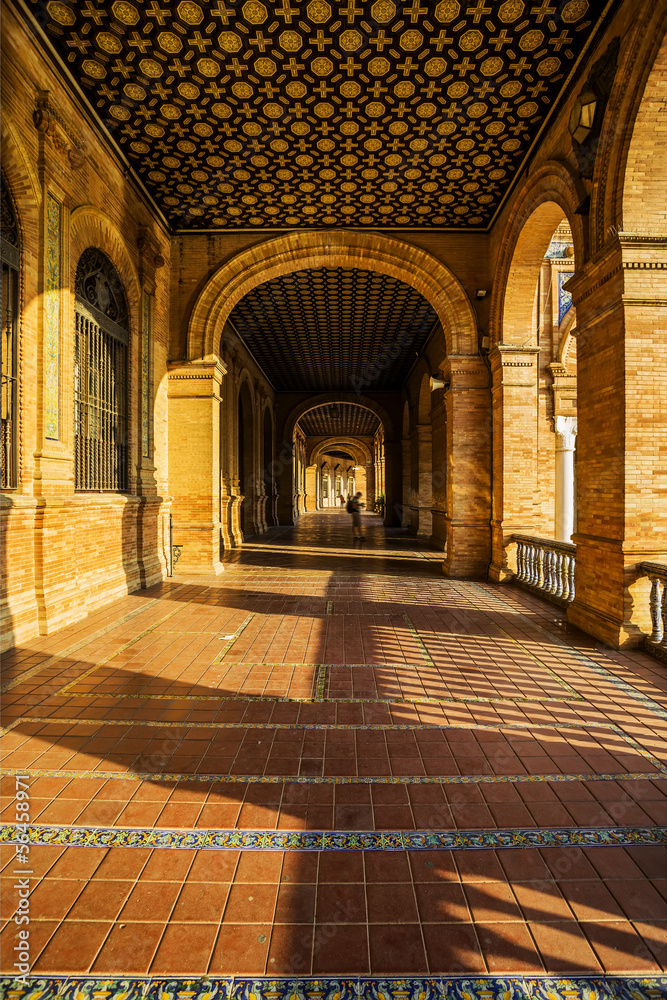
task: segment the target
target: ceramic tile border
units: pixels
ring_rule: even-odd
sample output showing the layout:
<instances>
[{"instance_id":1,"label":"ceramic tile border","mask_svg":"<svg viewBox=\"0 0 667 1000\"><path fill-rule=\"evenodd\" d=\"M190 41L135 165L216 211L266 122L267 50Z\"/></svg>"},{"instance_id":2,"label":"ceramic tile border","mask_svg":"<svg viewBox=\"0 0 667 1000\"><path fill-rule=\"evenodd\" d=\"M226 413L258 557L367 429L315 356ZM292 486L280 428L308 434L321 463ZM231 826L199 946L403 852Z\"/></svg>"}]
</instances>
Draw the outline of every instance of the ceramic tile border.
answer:
<instances>
[{"instance_id":1,"label":"ceramic tile border","mask_svg":"<svg viewBox=\"0 0 667 1000\"><path fill-rule=\"evenodd\" d=\"M167 849L205 849L247 851L293 851L486 850L564 847L647 846L667 844L667 828L647 827L524 829L461 830L443 831L296 831L220 829L183 830L115 827L87 827L32 824L28 827L28 843L33 846L64 846L105 848L120 847ZM0 844L26 844L24 831L12 824L0 824Z\"/></svg>"},{"instance_id":2,"label":"ceramic tile border","mask_svg":"<svg viewBox=\"0 0 667 1000\"><path fill-rule=\"evenodd\" d=\"M228 783L241 784L389 784L482 784L505 783L592 781L614 780L619 781L649 780L667 775L667 769L661 774L642 772L628 772L599 774L591 772L567 774L562 773L503 775L458 775L436 776L425 775L407 776L322 776L300 775L229 775L176 772L131 772L88 770L73 771L53 769L21 768L1 768L0 777L21 775L31 778L47 777L90 778L101 780L148 781L157 782L202 782L212 784Z\"/></svg>"},{"instance_id":3,"label":"ceramic tile border","mask_svg":"<svg viewBox=\"0 0 667 1000\"><path fill-rule=\"evenodd\" d=\"M412 997L428 1000L561 1000L663 1000L667 994L667 975L644 976L640 975L493 976L469 974L456 976L431 975L416 977L367 976L309 977L272 977L162 976L158 977L127 975L105 976L26 976L22 982L6 976L0 979L3 996L11 1000L78 1000L82 997L102 997L112 1000L215 1000L246 1000L254 995L257 1000L323 1000L334 997L338 1000L407 1000Z\"/></svg>"},{"instance_id":4,"label":"ceramic tile border","mask_svg":"<svg viewBox=\"0 0 667 1000\"><path fill-rule=\"evenodd\" d=\"M574 723L565 722L555 723L500 723L496 724L480 723L314 723L298 722L282 723L278 722L210 721L119 719L99 718L95 719L55 716L21 716L4 727L0 727L0 736L4 736L23 723L47 725L51 723L60 725L113 726L167 728L183 728L238 729L242 730L255 729L338 731L408 731L462 729L495 731L499 729L512 729L525 730L549 728L570 729L617 729L611 724L596 722Z\"/></svg>"}]
</instances>

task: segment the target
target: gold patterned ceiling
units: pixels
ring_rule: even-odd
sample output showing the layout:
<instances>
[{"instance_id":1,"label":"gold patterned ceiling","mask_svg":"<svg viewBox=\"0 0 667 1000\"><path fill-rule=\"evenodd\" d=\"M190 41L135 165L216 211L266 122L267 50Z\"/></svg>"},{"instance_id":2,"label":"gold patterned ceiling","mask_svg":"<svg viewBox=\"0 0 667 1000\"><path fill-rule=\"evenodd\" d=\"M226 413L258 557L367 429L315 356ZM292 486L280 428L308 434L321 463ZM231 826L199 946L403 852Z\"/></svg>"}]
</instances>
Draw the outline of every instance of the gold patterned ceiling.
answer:
<instances>
[{"instance_id":1,"label":"gold patterned ceiling","mask_svg":"<svg viewBox=\"0 0 667 1000\"><path fill-rule=\"evenodd\" d=\"M603 0L442 0L436 3L348 0L266 3L257 0L212 2L28 0L35 15L103 121L174 229L362 226L485 228L491 222L532 142L561 93L569 73L598 24Z\"/></svg>"},{"instance_id":2,"label":"gold patterned ceiling","mask_svg":"<svg viewBox=\"0 0 667 1000\"><path fill-rule=\"evenodd\" d=\"M357 269L323 268L298 271L279 276L250 290L231 311L229 320L248 349L268 375L276 391L355 391L400 389L418 353L423 349L438 320L434 309L414 288L389 275Z\"/></svg>"}]
</instances>

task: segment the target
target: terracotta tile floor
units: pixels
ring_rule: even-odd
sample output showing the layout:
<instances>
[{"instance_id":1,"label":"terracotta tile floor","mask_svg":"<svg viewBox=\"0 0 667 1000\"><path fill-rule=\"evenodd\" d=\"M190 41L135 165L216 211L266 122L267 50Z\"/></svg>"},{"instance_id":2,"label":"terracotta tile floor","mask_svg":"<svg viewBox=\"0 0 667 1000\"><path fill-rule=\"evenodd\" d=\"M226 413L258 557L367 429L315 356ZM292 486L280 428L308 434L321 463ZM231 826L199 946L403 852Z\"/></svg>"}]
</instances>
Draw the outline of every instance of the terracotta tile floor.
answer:
<instances>
[{"instance_id":1,"label":"terracotta tile floor","mask_svg":"<svg viewBox=\"0 0 667 1000\"><path fill-rule=\"evenodd\" d=\"M215 579L178 578L125 598L69 628L9 653L4 659L2 907L0 940L4 970L14 963L17 859L11 837L17 772L28 776L30 819L40 842L30 846L31 973L117 975L341 975L659 973L666 963L667 869L664 846L630 843L631 831L652 831L667 824L667 671L642 653L614 653L568 626L560 611L512 587L444 579L439 556L397 532L386 537L377 517L366 516L368 544L362 553L350 549L349 518L336 510L304 517L294 529L276 529L230 556L225 574ZM594 846L514 847L518 833L589 828ZM339 832L338 849L271 849L270 832ZM188 836L240 830L230 849L193 848ZM118 846L126 829L162 833L161 847ZM388 849L361 850L353 835L376 831ZM67 846L68 836L88 829L90 841L101 843L108 830L111 846ZM450 850L414 838L448 832L459 838ZM603 847L607 830L624 828L626 841ZM263 850L245 831L264 833Z\"/></svg>"}]
</instances>

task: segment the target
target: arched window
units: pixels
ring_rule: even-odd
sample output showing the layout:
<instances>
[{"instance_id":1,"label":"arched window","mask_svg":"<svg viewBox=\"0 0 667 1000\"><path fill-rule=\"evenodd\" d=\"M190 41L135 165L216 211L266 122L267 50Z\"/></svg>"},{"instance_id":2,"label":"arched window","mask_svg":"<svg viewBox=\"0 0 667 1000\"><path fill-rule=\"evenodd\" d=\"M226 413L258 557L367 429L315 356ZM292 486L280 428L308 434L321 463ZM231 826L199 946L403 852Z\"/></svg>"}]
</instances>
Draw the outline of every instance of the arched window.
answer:
<instances>
[{"instance_id":1,"label":"arched window","mask_svg":"<svg viewBox=\"0 0 667 1000\"><path fill-rule=\"evenodd\" d=\"M1 183L1 223L0 256L2 270L1 301L2 328L0 349L2 369L1 400L1 433L0 450L1 472L1 488L10 489L17 487L18 471L17 436L18 416L18 350L20 235L17 214L3 175Z\"/></svg>"},{"instance_id":2,"label":"arched window","mask_svg":"<svg viewBox=\"0 0 667 1000\"><path fill-rule=\"evenodd\" d=\"M76 490L123 491L128 489L128 367L129 319L126 297L119 276L108 257L99 249L92 247L83 252L78 264L75 282L75 346L74 369L75 463L75 486Z\"/></svg>"}]
</instances>

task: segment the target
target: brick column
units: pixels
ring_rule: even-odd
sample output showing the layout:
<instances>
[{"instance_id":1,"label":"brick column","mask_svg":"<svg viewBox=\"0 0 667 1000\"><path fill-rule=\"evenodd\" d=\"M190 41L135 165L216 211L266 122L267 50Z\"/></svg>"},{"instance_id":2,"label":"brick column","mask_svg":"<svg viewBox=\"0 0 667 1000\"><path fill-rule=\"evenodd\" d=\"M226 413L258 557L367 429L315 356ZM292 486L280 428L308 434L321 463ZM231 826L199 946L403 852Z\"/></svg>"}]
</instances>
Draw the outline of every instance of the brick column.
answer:
<instances>
[{"instance_id":1,"label":"brick column","mask_svg":"<svg viewBox=\"0 0 667 1000\"><path fill-rule=\"evenodd\" d=\"M493 457L493 485L491 530L492 538L492 560L489 572L490 580L501 581L513 576L513 567L508 565L507 548L514 533L545 533L544 527L535 522L539 515L538 496L538 378L539 348L499 344L490 353L492 381Z\"/></svg>"},{"instance_id":2,"label":"brick column","mask_svg":"<svg viewBox=\"0 0 667 1000\"><path fill-rule=\"evenodd\" d=\"M391 441L384 441L384 490L385 496L384 525L388 527L400 526L401 516L402 470L401 466L402 446L401 440ZM376 481L376 491L378 486Z\"/></svg>"},{"instance_id":3,"label":"brick column","mask_svg":"<svg viewBox=\"0 0 667 1000\"><path fill-rule=\"evenodd\" d=\"M643 633L650 632L649 582L639 569L642 561L667 562L667 468L667 326L664 319L667 300L667 237L642 237L622 233L615 235L569 284L577 310L577 383L579 396L577 450L577 527L573 539L577 546L576 597L568 609L568 620L601 640L617 647L638 644Z\"/></svg>"},{"instance_id":4,"label":"brick column","mask_svg":"<svg viewBox=\"0 0 667 1000\"><path fill-rule=\"evenodd\" d=\"M479 356L449 356L441 367L447 387L445 393L447 439L447 487L446 544L443 572L453 577L486 576L490 555L490 456L491 426L489 416L489 380L487 367Z\"/></svg>"},{"instance_id":5,"label":"brick column","mask_svg":"<svg viewBox=\"0 0 667 1000\"><path fill-rule=\"evenodd\" d=\"M219 360L186 364L178 362L168 365L169 475L174 531L174 544L183 545L178 567L179 573L220 573L224 570L220 558L221 541L220 476L220 424L222 408L221 383L226 370Z\"/></svg>"},{"instance_id":6,"label":"brick column","mask_svg":"<svg viewBox=\"0 0 667 1000\"><path fill-rule=\"evenodd\" d=\"M238 390L236 374L236 351L223 340L222 345L224 356L223 364L226 370L221 391L223 397L222 408L222 424L220 432L220 506L221 532L223 549L230 549L242 545L242 534L240 526L240 505L238 485L238 441L237 437L238 401Z\"/></svg>"},{"instance_id":7,"label":"brick column","mask_svg":"<svg viewBox=\"0 0 667 1000\"><path fill-rule=\"evenodd\" d=\"M429 541L432 533L432 478L433 474L432 463L432 430L430 424L419 424L416 429L417 481L418 485L417 502L417 536L423 540Z\"/></svg>"},{"instance_id":8,"label":"brick column","mask_svg":"<svg viewBox=\"0 0 667 1000\"><path fill-rule=\"evenodd\" d=\"M435 395L438 401L431 409L432 445L432 527L431 541L435 546L444 550L447 538L447 480L446 476L447 454L447 432L446 409L444 397L440 390Z\"/></svg>"}]
</instances>

